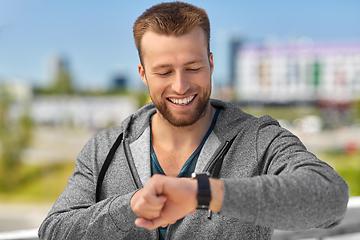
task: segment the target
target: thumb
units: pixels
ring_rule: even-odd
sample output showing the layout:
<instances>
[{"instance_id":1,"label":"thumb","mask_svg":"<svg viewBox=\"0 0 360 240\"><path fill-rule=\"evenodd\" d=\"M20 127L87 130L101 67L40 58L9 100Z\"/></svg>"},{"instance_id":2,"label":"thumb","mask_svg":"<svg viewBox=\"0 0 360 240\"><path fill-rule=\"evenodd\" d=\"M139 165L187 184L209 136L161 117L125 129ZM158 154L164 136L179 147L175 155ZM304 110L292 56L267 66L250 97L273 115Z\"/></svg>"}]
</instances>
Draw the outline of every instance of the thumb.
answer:
<instances>
[{"instance_id":1,"label":"thumb","mask_svg":"<svg viewBox=\"0 0 360 240\"><path fill-rule=\"evenodd\" d=\"M157 197L157 201L160 203L162 203L166 202L167 198L165 195L158 195Z\"/></svg>"},{"instance_id":2,"label":"thumb","mask_svg":"<svg viewBox=\"0 0 360 240\"><path fill-rule=\"evenodd\" d=\"M144 218L139 218L135 220L135 224L136 226L145 228L149 230L152 230L161 226L164 226L168 224L165 220L159 217L160 218L151 219L153 220L148 220Z\"/></svg>"}]
</instances>

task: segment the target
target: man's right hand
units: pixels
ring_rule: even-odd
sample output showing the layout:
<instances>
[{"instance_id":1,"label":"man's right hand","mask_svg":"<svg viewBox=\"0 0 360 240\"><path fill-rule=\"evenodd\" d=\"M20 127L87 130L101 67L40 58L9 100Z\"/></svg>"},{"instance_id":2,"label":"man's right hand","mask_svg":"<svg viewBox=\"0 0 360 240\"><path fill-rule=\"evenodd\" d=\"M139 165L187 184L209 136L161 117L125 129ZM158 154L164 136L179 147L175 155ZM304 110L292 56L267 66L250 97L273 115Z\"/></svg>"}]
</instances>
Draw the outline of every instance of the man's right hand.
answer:
<instances>
[{"instance_id":1,"label":"man's right hand","mask_svg":"<svg viewBox=\"0 0 360 240\"><path fill-rule=\"evenodd\" d=\"M145 187L136 192L133 196L131 200L131 207L135 214L140 217L146 219L151 220L160 216L161 211L164 206L166 199L167 198L163 195L157 195L155 188Z\"/></svg>"},{"instance_id":2,"label":"man's right hand","mask_svg":"<svg viewBox=\"0 0 360 240\"><path fill-rule=\"evenodd\" d=\"M160 175L154 175L148 182L145 187L134 194L131 200L131 207L134 212L140 218L135 221L136 226L144 227L150 230L154 229L160 226L165 226L171 223L173 223L189 214L191 214L195 212L197 205L197 182L188 178L179 178Z\"/></svg>"}]
</instances>

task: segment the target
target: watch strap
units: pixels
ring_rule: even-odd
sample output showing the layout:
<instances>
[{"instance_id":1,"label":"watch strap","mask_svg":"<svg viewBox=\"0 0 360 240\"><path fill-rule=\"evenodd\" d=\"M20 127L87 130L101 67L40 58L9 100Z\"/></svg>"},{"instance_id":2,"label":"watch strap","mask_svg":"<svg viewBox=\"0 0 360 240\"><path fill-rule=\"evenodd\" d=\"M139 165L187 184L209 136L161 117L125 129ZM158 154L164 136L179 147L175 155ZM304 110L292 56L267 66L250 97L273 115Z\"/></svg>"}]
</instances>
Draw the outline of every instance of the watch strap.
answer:
<instances>
[{"instance_id":1,"label":"watch strap","mask_svg":"<svg viewBox=\"0 0 360 240\"><path fill-rule=\"evenodd\" d=\"M209 177L208 173L193 173L192 177L197 179L198 185L198 195L197 193L198 204L197 209L209 209L209 207L211 199L211 193L210 186Z\"/></svg>"}]
</instances>

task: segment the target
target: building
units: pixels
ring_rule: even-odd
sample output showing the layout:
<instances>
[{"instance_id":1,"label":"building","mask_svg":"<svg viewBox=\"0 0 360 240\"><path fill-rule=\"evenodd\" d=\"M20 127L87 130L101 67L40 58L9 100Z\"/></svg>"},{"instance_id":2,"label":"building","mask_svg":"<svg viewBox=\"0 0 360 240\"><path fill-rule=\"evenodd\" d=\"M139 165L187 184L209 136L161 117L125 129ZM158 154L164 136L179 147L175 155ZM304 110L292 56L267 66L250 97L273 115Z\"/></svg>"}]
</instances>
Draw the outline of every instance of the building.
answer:
<instances>
[{"instance_id":1,"label":"building","mask_svg":"<svg viewBox=\"0 0 360 240\"><path fill-rule=\"evenodd\" d=\"M33 99L31 106L31 116L36 124L42 124L54 126L64 126L68 125L73 126L80 126L91 129L100 129L116 125L120 125L124 119L137 110L138 104L134 98L130 97L107 96L101 97L79 97L75 96L71 97L58 95L59 96L38 96Z\"/></svg>"},{"instance_id":2,"label":"building","mask_svg":"<svg viewBox=\"0 0 360 240\"><path fill-rule=\"evenodd\" d=\"M237 54L237 70L235 90L238 101L252 101L277 104L281 103L304 102L318 102L347 103L360 98L360 43L314 44L310 38L303 37L296 42L265 44L243 44Z\"/></svg>"}]
</instances>

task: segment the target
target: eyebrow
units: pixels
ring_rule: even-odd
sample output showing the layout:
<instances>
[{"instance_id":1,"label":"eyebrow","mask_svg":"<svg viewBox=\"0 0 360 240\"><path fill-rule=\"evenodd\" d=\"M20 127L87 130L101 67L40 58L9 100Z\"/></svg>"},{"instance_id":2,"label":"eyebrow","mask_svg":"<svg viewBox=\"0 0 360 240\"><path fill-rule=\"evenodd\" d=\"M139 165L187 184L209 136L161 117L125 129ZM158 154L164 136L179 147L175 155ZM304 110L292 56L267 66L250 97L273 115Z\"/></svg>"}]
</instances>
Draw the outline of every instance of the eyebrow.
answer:
<instances>
[{"instance_id":1,"label":"eyebrow","mask_svg":"<svg viewBox=\"0 0 360 240\"><path fill-rule=\"evenodd\" d=\"M165 68L171 67L171 65L169 64L161 64L159 65L158 65L152 68L151 70L154 71Z\"/></svg>"}]
</instances>

